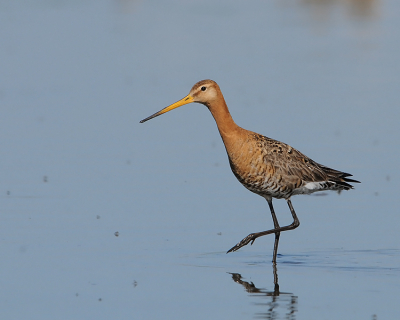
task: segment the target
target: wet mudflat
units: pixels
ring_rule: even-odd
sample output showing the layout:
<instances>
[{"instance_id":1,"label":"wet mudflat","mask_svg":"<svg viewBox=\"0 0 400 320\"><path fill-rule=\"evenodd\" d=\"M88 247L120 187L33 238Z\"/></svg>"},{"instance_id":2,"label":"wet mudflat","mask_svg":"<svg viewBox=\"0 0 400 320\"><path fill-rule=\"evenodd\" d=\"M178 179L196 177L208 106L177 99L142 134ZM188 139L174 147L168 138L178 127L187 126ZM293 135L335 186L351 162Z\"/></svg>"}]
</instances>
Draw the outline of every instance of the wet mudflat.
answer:
<instances>
[{"instance_id":1,"label":"wet mudflat","mask_svg":"<svg viewBox=\"0 0 400 320\"><path fill-rule=\"evenodd\" d=\"M396 305L400 291L399 190L399 70L400 5L395 1L320 1L188 2L108 1L67 2L49 1L1 3L0 94L0 249L2 254L0 312L1 319L178 319L396 319ZM281 233L277 269L271 265L274 236L264 237L234 253L224 253L247 234L274 227L266 201L242 188L230 171L224 147L209 111L200 104L189 104L142 125L138 121L185 96L196 81L208 78L218 81L235 121L241 126L289 144L316 161L353 174L361 183L348 192L292 197L301 225L297 230ZM284 200L273 201L281 225L291 224L291 216Z\"/></svg>"}]
</instances>

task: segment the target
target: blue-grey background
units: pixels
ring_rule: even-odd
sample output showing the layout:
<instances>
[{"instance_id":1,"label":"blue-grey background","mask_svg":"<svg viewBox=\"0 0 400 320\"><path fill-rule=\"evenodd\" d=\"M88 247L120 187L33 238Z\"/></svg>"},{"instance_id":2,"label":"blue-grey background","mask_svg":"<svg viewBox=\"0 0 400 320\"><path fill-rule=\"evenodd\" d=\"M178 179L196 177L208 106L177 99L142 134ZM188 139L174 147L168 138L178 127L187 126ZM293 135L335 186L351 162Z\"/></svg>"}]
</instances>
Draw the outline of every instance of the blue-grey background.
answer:
<instances>
[{"instance_id":1,"label":"blue-grey background","mask_svg":"<svg viewBox=\"0 0 400 320\"><path fill-rule=\"evenodd\" d=\"M66 1L1 1L0 6L0 288L0 319L396 319L400 287L399 144L400 2L391 0L170 1L96 0ZM204 106L192 103L141 125L140 120L185 96L195 82L208 78L218 81L235 121L241 126L289 144L320 163L351 173L362 182L349 192L293 197L292 202L302 224L297 230L281 234L277 271L281 294L273 298L272 237L264 237L237 252L226 255L226 251L249 233L273 228L267 202L242 188L230 171L225 150L212 117ZM284 200L273 201L281 224L291 224L291 215Z\"/></svg>"}]
</instances>

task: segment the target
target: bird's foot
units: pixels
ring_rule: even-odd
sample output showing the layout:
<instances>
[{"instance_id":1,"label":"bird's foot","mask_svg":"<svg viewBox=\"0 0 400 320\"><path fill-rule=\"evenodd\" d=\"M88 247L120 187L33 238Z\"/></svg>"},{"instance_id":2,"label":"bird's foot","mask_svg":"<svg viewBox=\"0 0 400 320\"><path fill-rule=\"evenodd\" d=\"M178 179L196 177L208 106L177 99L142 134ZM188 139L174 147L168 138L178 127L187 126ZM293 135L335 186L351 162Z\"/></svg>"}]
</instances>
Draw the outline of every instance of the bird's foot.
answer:
<instances>
[{"instance_id":1,"label":"bird's foot","mask_svg":"<svg viewBox=\"0 0 400 320\"><path fill-rule=\"evenodd\" d=\"M250 234L242 240L229 250L228 249L227 253L236 251L242 247L245 246L251 242L251 246L253 244L256 238L255 235L257 235L253 233L251 234Z\"/></svg>"}]
</instances>

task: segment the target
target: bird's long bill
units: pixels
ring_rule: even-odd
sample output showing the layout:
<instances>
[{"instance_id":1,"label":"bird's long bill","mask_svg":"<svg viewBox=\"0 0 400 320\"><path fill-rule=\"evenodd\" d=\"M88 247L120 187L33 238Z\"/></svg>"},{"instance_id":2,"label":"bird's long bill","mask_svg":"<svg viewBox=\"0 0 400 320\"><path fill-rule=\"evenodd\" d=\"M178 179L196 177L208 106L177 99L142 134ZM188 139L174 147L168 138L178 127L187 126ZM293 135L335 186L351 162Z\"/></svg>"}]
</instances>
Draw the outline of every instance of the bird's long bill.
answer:
<instances>
[{"instance_id":1,"label":"bird's long bill","mask_svg":"<svg viewBox=\"0 0 400 320\"><path fill-rule=\"evenodd\" d=\"M193 97L191 95L187 95L187 96L171 105L167 107L140 121L140 123L143 123L149 120L167 112L186 104L190 103L194 101Z\"/></svg>"}]
</instances>

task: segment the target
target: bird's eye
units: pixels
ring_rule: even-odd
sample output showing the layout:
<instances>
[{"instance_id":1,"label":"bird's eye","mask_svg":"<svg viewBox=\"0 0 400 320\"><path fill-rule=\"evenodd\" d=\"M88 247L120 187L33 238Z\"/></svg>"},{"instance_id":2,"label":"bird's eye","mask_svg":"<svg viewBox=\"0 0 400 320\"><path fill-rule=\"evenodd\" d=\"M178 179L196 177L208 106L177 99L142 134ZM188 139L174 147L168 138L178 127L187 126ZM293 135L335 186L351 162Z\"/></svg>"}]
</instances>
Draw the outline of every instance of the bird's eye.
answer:
<instances>
[{"instance_id":1,"label":"bird's eye","mask_svg":"<svg viewBox=\"0 0 400 320\"><path fill-rule=\"evenodd\" d=\"M207 88L204 86L202 86L201 89L203 91L205 91Z\"/></svg>"}]
</instances>

